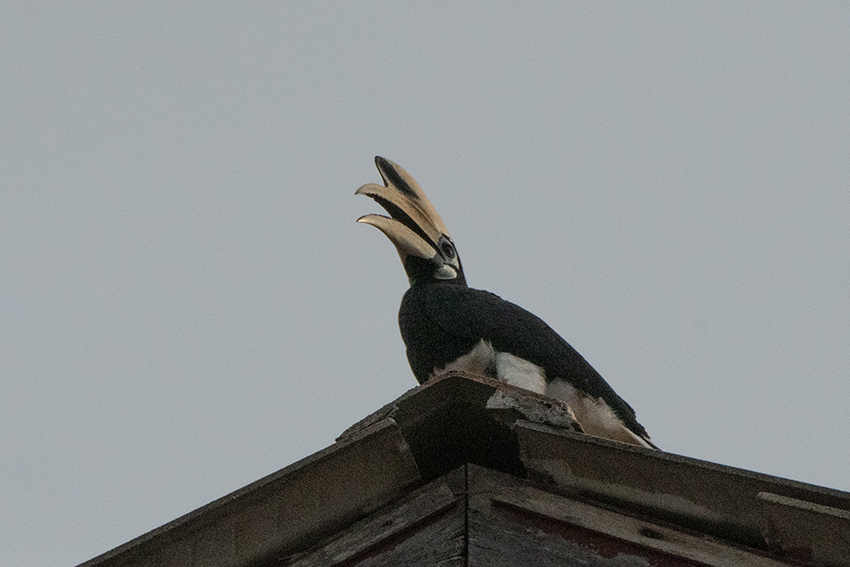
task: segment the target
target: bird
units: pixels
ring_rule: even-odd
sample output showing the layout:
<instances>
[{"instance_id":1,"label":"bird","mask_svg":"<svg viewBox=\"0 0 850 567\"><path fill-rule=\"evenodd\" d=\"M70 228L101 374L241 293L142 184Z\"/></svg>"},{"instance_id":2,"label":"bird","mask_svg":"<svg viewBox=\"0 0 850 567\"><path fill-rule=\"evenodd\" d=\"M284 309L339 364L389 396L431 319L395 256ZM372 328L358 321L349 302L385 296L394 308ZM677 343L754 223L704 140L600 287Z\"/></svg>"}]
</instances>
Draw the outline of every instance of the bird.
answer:
<instances>
[{"instance_id":1,"label":"bird","mask_svg":"<svg viewBox=\"0 0 850 567\"><path fill-rule=\"evenodd\" d=\"M389 214L365 214L356 220L379 229L395 246L409 281L399 309L398 321L409 364L417 381L422 384L434 376L450 371L459 370L487 376L508 384L561 400L586 434L651 449L658 449L636 417L635 412L573 347L540 318L519 306L490 292L469 287L455 244L443 221L419 185L407 171L390 160L377 156L375 162L384 184L368 183L358 188L354 194L369 196Z\"/></svg>"}]
</instances>

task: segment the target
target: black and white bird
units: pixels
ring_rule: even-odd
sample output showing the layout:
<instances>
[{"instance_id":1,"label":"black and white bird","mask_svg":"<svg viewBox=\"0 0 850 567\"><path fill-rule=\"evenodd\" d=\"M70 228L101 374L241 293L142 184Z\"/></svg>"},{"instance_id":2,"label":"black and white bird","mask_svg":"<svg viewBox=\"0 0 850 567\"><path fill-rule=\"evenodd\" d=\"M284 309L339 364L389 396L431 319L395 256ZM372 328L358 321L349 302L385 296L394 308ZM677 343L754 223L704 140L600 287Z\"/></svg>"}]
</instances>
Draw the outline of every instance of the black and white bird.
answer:
<instances>
[{"instance_id":1,"label":"black and white bird","mask_svg":"<svg viewBox=\"0 0 850 567\"><path fill-rule=\"evenodd\" d=\"M370 196L389 213L389 217L373 214L363 216L357 221L376 227L386 235L397 249L410 283L400 306L399 324L411 369L419 382L424 383L433 375L452 370L463 370L496 378L501 381L564 401L586 434L655 449L644 427L637 422L634 411L584 358L540 318L492 293L468 287L454 242L442 220L418 184L404 169L387 159L376 157L375 162L385 185L363 184L355 193Z\"/></svg>"}]
</instances>

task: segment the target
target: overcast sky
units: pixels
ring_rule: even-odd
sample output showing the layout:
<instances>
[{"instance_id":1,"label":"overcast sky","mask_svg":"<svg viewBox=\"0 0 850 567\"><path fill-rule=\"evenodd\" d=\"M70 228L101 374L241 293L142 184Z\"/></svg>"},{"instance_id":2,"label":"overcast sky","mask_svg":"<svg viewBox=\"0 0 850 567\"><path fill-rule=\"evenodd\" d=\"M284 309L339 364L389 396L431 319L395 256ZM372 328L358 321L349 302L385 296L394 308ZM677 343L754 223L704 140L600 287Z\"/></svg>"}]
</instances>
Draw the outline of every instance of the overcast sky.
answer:
<instances>
[{"instance_id":1,"label":"overcast sky","mask_svg":"<svg viewBox=\"0 0 850 567\"><path fill-rule=\"evenodd\" d=\"M670 452L850 491L850 381L850 4L845 2L649 3L431 3L415 10L397 3L1 3L0 23L0 566L74 566L329 445L345 428L415 386L395 319L407 282L394 248L381 233L354 220L379 207L353 192L363 183L381 181L372 159L380 154L402 165L419 181L454 235L471 286L495 292L542 317L584 355L632 406L656 443Z\"/></svg>"}]
</instances>

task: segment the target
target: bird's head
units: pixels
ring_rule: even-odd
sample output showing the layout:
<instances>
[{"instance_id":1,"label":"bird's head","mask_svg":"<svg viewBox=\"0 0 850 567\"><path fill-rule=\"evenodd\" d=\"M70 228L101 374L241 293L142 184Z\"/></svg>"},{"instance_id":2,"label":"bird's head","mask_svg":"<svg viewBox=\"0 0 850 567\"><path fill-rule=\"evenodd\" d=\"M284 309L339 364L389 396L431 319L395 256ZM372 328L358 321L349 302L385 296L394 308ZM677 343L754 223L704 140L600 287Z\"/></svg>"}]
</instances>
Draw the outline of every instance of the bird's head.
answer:
<instances>
[{"instance_id":1,"label":"bird's head","mask_svg":"<svg viewBox=\"0 0 850 567\"><path fill-rule=\"evenodd\" d=\"M384 182L384 186L372 183L361 186L355 193L370 196L387 211L390 216L370 214L361 217L356 221L374 226L383 232L396 247L410 282L411 286L439 282L447 282L465 286L466 283L458 253L445 225L419 185L403 168L391 161L378 156L375 161Z\"/></svg>"}]
</instances>

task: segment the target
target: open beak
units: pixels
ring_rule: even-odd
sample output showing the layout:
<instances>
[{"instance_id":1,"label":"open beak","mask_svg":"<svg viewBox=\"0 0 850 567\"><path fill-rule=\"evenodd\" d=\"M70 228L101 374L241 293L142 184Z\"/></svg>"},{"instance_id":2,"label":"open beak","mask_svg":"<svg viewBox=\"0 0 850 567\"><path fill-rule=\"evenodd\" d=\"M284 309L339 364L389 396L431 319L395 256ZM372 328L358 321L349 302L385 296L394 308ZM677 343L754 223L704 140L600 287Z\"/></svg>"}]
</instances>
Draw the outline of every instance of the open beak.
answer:
<instances>
[{"instance_id":1,"label":"open beak","mask_svg":"<svg viewBox=\"0 0 850 567\"><path fill-rule=\"evenodd\" d=\"M403 262L408 254L431 260L439 254L439 245L441 237L450 238L447 228L419 185L403 168L391 161L379 156L374 159L384 182L384 186L372 183L361 186L355 193L370 196L387 211L390 216L370 214L361 217L356 221L371 225L382 231L396 247Z\"/></svg>"}]
</instances>

